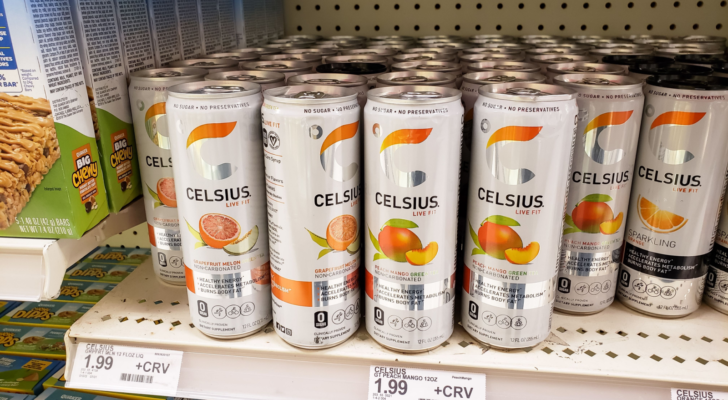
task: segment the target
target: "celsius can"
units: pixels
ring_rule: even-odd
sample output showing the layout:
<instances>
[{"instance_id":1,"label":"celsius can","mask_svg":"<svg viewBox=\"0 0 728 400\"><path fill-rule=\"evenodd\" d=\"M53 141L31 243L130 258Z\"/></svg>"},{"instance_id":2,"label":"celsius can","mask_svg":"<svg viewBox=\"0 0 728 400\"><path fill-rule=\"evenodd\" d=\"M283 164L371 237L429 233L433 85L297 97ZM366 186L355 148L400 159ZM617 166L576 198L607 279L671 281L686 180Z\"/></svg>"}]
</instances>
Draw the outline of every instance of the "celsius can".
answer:
<instances>
[{"instance_id":1,"label":"celsius can","mask_svg":"<svg viewBox=\"0 0 728 400\"><path fill-rule=\"evenodd\" d=\"M259 56L261 61L298 61L306 63L313 69L322 64L323 55L319 54L293 54L286 53L280 54Z\"/></svg>"},{"instance_id":2,"label":"celsius can","mask_svg":"<svg viewBox=\"0 0 728 400\"><path fill-rule=\"evenodd\" d=\"M341 52L342 56L361 55L369 55L374 56L385 57L387 61L386 65L389 66L393 63L393 57L399 53L395 50L389 49L351 49L347 50L344 50ZM374 61L366 61L369 62L376 62Z\"/></svg>"},{"instance_id":3,"label":"celsius can","mask_svg":"<svg viewBox=\"0 0 728 400\"><path fill-rule=\"evenodd\" d=\"M167 88L181 83L201 81L208 71L192 68L161 68L137 71L130 74L129 95L137 145L147 223L153 259L153 265L156 276L164 282L176 285L185 285L185 280L181 239L174 179L172 169L172 160L166 110Z\"/></svg>"},{"instance_id":4,"label":"celsius can","mask_svg":"<svg viewBox=\"0 0 728 400\"><path fill-rule=\"evenodd\" d=\"M585 55L556 55L551 54L547 55L539 55L531 57L530 63L538 64L541 68L541 73L546 75L548 66L556 64L571 63L593 63L597 62L596 57Z\"/></svg>"},{"instance_id":5,"label":"celsius can","mask_svg":"<svg viewBox=\"0 0 728 400\"><path fill-rule=\"evenodd\" d=\"M728 164L728 79L700 76L660 76L647 78L646 97L628 217L617 294L623 304L640 312L663 318L674 318L686 316L697 310L701 302L708 265L705 259L713 248Z\"/></svg>"},{"instance_id":6,"label":"celsius can","mask_svg":"<svg viewBox=\"0 0 728 400\"><path fill-rule=\"evenodd\" d=\"M500 48L484 47L477 47L475 48L463 49L463 54L479 54L483 53L498 54L502 54L521 55L522 51L519 49Z\"/></svg>"},{"instance_id":7,"label":"celsius can","mask_svg":"<svg viewBox=\"0 0 728 400\"><path fill-rule=\"evenodd\" d=\"M536 73L541 71L539 64L521 62L503 61L482 61L480 62L468 64L468 68L469 72L493 71L510 71L523 72Z\"/></svg>"},{"instance_id":8,"label":"celsius can","mask_svg":"<svg viewBox=\"0 0 728 400\"><path fill-rule=\"evenodd\" d=\"M318 85L333 86L345 88L349 88L357 92L357 100L362 110L366 102L366 94L369 89L367 78L359 75L339 74L325 74L318 73L314 74L298 75L289 79L288 86L307 85Z\"/></svg>"},{"instance_id":9,"label":"celsius can","mask_svg":"<svg viewBox=\"0 0 728 400\"><path fill-rule=\"evenodd\" d=\"M314 72L311 66L309 63L301 61L254 61L245 63L240 69L249 70L267 71L283 73L287 79L292 76Z\"/></svg>"},{"instance_id":10,"label":"celsius can","mask_svg":"<svg viewBox=\"0 0 728 400\"><path fill-rule=\"evenodd\" d=\"M485 52L464 54L459 58L463 73L470 72L469 67L470 64L485 62L491 62L508 61L521 62L526 58L521 54L506 54Z\"/></svg>"},{"instance_id":11,"label":"celsius can","mask_svg":"<svg viewBox=\"0 0 728 400\"><path fill-rule=\"evenodd\" d=\"M670 58L654 56L650 56L610 55L602 58L602 63L622 66L625 70L625 75L628 74L628 68L633 65L640 64L658 64L669 65L674 63L674 60Z\"/></svg>"},{"instance_id":12,"label":"celsius can","mask_svg":"<svg viewBox=\"0 0 728 400\"><path fill-rule=\"evenodd\" d=\"M455 75L456 77L455 87L459 88L462 81L462 69L460 64L455 62L437 61L413 61L409 62L405 62L394 64L392 67L392 71L428 71L441 72Z\"/></svg>"},{"instance_id":13,"label":"celsius can","mask_svg":"<svg viewBox=\"0 0 728 400\"><path fill-rule=\"evenodd\" d=\"M245 62L258 60L261 56L256 53L252 52L240 53L234 53L226 52L224 53L218 53L210 54L206 55L207 58L218 59L226 59L230 60L237 61L240 68Z\"/></svg>"},{"instance_id":14,"label":"celsius can","mask_svg":"<svg viewBox=\"0 0 728 400\"><path fill-rule=\"evenodd\" d=\"M376 80L376 88L391 86L409 86L413 85L432 86L438 86L456 88L456 83L457 75L439 72L425 71L399 71L379 75Z\"/></svg>"},{"instance_id":15,"label":"celsius can","mask_svg":"<svg viewBox=\"0 0 728 400\"><path fill-rule=\"evenodd\" d=\"M208 74L205 78L205 80L234 81L243 81L255 83L261 85L261 91L264 91L270 88L284 86L285 76L283 73L257 70L248 71L244 70L234 70L236 71L217 72L219 73Z\"/></svg>"},{"instance_id":16,"label":"celsius can","mask_svg":"<svg viewBox=\"0 0 728 400\"><path fill-rule=\"evenodd\" d=\"M276 332L283 340L297 347L315 349L335 346L350 337L359 328L361 311L359 276L362 237L361 214L361 137L359 133L360 111L356 91L349 88L314 85L301 85L266 90L262 109L266 180L270 233L273 313Z\"/></svg>"},{"instance_id":17,"label":"celsius can","mask_svg":"<svg viewBox=\"0 0 728 400\"><path fill-rule=\"evenodd\" d=\"M381 74L386 72L388 68L385 64L371 63L326 63L328 64L323 64L316 68L316 73L327 74L347 74L360 76L366 78L370 89L371 88L375 87L377 77Z\"/></svg>"},{"instance_id":18,"label":"celsius can","mask_svg":"<svg viewBox=\"0 0 728 400\"><path fill-rule=\"evenodd\" d=\"M259 120L262 101L259 84L231 81L204 81L177 85L168 89L168 106L170 134L179 202L178 206L183 245L187 290L192 322L203 333L212 337L229 339L247 336L263 328L271 319L270 280L263 156Z\"/></svg>"},{"instance_id":19,"label":"celsius can","mask_svg":"<svg viewBox=\"0 0 728 400\"><path fill-rule=\"evenodd\" d=\"M706 288L703 299L706 304L723 313L728 314L728 204L724 193L723 204L715 239L715 246L707 258L708 272L707 270Z\"/></svg>"},{"instance_id":20,"label":"celsius can","mask_svg":"<svg viewBox=\"0 0 728 400\"><path fill-rule=\"evenodd\" d=\"M238 61L222 58L206 58L204 59L199 59L181 60L170 62L170 67L177 68L198 68L206 70L209 73L213 73L226 71L237 70L239 65Z\"/></svg>"},{"instance_id":21,"label":"celsius can","mask_svg":"<svg viewBox=\"0 0 728 400\"><path fill-rule=\"evenodd\" d=\"M578 74L559 75L553 80L556 84L576 90L579 113L566 210L555 309L569 313L588 314L600 312L614 301L624 230L623 224L627 215L644 99L642 88L644 84L641 80L631 77L608 75Z\"/></svg>"},{"instance_id":22,"label":"celsius can","mask_svg":"<svg viewBox=\"0 0 728 400\"><path fill-rule=\"evenodd\" d=\"M598 63L575 62L573 63L553 64L546 67L547 82L553 82L554 77L565 74L597 74L620 75L624 75L624 68L620 66L608 64Z\"/></svg>"},{"instance_id":23,"label":"celsius can","mask_svg":"<svg viewBox=\"0 0 728 400\"><path fill-rule=\"evenodd\" d=\"M427 53L415 53L413 54L398 54L392 57L393 59L393 63L397 63L417 61L447 61L454 62L456 58L456 55L449 54Z\"/></svg>"},{"instance_id":24,"label":"celsius can","mask_svg":"<svg viewBox=\"0 0 728 400\"><path fill-rule=\"evenodd\" d=\"M561 233L568 186L568 179L577 115L576 96L574 90L554 85L517 82L481 86L475 110L464 260L462 303L462 326L476 340L493 347L507 349L531 347L543 341L549 335L553 310L561 243Z\"/></svg>"},{"instance_id":25,"label":"celsius can","mask_svg":"<svg viewBox=\"0 0 728 400\"><path fill-rule=\"evenodd\" d=\"M649 49L645 48L629 49L631 48L597 48L589 51L589 55L597 57L598 61L601 62L603 57L613 55L637 55L648 56L653 54L653 51L650 47Z\"/></svg>"},{"instance_id":26,"label":"celsius can","mask_svg":"<svg viewBox=\"0 0 728 400\"><path fill-rule=\"evenodd\" d=\"M458 194L463 112L460 91L450 88L426 86L395 86L370 90L364 113L365 168L366 274L366 328L370 335L384 347L397 351L411 353L427 351L440 345L452 335L454 323Z\"/></svg>"},{"instance_id":27,"label":"celsius can","mask_svg":"<svg viewBox=\"0 0 728 400\"><path fill-rule=\"evenodd\" d=\"M282 53L280 49L268 47L263 47L261 48L243 48L227 50L227 52L232 53L255 53L261 55L277 54Z\"/></svg>"}]
</instances>

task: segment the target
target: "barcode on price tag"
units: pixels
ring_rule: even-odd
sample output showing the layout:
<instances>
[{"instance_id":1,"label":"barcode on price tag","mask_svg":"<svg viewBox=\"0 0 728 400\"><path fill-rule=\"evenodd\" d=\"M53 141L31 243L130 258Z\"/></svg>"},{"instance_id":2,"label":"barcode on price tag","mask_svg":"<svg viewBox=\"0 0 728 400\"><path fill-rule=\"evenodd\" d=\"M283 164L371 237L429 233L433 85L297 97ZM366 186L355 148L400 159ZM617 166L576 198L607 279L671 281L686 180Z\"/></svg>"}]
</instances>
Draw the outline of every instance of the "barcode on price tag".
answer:
<instances>
[{"instance_id":1,"label":"barcode on price tag","mask_svg":"<svg viewBox=\"0 0 728 400\"><path fill-rule=\"evenodd\" d=\"M679 388L671 388L671 400L728 400L728 392L721 392L706 390L699 390Z\"/></svg>"},{"instance_id":2,"label":"barcode on price tag","mask_svg":"<svg viewBox=\"0 0 728 400\"><path fill-rule=\"evenodd\" d=\"M486 375L481 373L470 373L383 366L370 366L368 400L452 400L456 399L471 400L486 400Z\"/></svg>"},{"instance_id":3,"label":"barcode on price tag","mask_svg":"<svg viewBox=\"0 0 728 400\"><path fill-rule=\"evenodd\" d=\"M70 377L67 377L67 387L72 388L155 395L172 396L176 394L181 367L183 352L125 346L79 343L77 351L73 361Z\"/></svg>"}]
</instances>

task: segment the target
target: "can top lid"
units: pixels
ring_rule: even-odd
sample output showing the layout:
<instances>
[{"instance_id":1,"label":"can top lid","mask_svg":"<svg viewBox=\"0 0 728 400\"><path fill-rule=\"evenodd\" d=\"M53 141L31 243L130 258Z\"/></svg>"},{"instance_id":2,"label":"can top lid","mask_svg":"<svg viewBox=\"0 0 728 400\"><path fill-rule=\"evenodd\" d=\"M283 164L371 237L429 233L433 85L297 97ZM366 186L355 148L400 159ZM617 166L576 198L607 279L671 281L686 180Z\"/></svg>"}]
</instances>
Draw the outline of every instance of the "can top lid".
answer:
<instances>
[{"instance_id":1,"label":"can top lid","mask_svg":"<svg viewBox=\"0 0 728 400\"><path fill-rule=\"evenodd\" d=\"M514 82L532 82L539 83L543 82L547 79L544 75L537 73L510 71L481 71L479 72L474 72L463 75L464 82L481 85L486 84L490 84Z\"/></svg>"},{"instance_id":2,"label":"can top lid","mask_svg":"<svg viewBox=\"0 0 728 400\"><path fill-rule=\"evenodd\" d=\"M354 88L342 87L320 85L300 84L302 85L278 87L266 90L263 94L265 99L281 103L296 104L300 105L307 104L316 104L339 103L355 100L358 94Z\"/></svg>"},{"instance_id":3,"label":"can top lid","mask_svg":"<svg viewBox=\"0 0 728 400\"><path fill-rule=\"evenodd\" d=\"M526 53L531 55L542 54L584 54L587 50L569 48L565 47L554 47L556 48L550 47L552 48L534 48L525 50Z\"/></svg>"},{"instance_id":4,"label":"can top lid","mask_svg":"<svg viewBox=\"0 0 728 400\"><path fill-rule=\"evenodd\" d=\"M481 86L477 92L481 95L487 97L508 100L535 102L560 101L570 100L576 98L576 92L572 89L561 86L541 83L516 82L505 83Z\"/></svg>"},{"instance_id":5,"label":"can top lid","mask_svg":"<svg viewBox=\"0 0 728 400\"><path fill-rule=\"evenodd\" d=\"M228 52L235 53L247 53L251 52L256 53L260 55L272 54L276 54L281 53L281 49L269 47L262 47L260 48L244 48L234 49L228 50Z\"/></svg>"},{"instance_id":6,"label":"can top lid","mask_svg":"<svg viewBox=\"0 0 728 400\"><path fill-rule=\"evenodd\" d=\"M302 61L292 61L272 60L270 61L257 61L247 62L243 64L243 68L253 70L260 70L277 71L286 72L311 71L311 65Z\"/></svg>"},{"instance_id":7,"label":"can top lid","mask_svg":"<svg viewBox=\"0 0 728 400\"><path fill-rule=\"evenodd\" d=\"M442 47L428 47L426 48L409 48L403 49L404 53L412 54L419 53L428 53L449 54L456 54L459 50L450 48Z\"/></svg>"},{"instance_id":8,"label":"can top lid","mask_svg":"<svg viewBox=\"0 0 728 400\"><path fill-rule=\"evenodd\" d=\"M222 53L216 53L210 54L206 56L207 58L220 59L227 59L239 61L250 61L257 60L261 56L257 53L253 52L247 52L243 53L235 52L226 52Z\"/></svg>"},{"instance_id":9,"label":"can top lid","mask_svg":"<svg viewBox=\"0 0 728 400\"><path fill-rule=\"evenodd\" d=\"M451 72L455 71L458 72L462 70L462 68L459 63L443 61L405 61L407 62L402 62L392 65L392 70L417 70L441 72Z\"/></svg>"},{"instance_id":10,"label":"can top lid","mask_svg":"<svg viewBox=\"0 0 728 400\"><path fill-rule=\"evenodd\" d=\"M195 99L204 98L212 99L217 98L224 98L247 97L259 93L261 89L259 84L250 82L222 81L209 81L204 81L192 82L175 85L167 89L169 96L181 98L191 98Z\"/></svg>"},{"instance_id":11,"label":"can top lid","mask_svg":"<svg viewBox=\"0 0 728 400\"><path fill-rule=\"evenodd\" d=\"M578 55L562 54L558 55L550 54L545 54L541 55L530 56L531 61L535 62L548 63L559 63L582 62L595 62L597 61L596 57L587 55Z\"/></svg>"},{"instance_id":12,"label":"can top lid","mask_svg":"<svg viewBox=\"0 0 728 400\"><path fill-rule=\"evenodd\" d=\"M680 37L681 40L689 41L702 42L726 43L726 38L721 36L696 35L690 35L686 36Z\"/></svg>"},{"instance_id":13,"label":"can top lid","mask_svg":"<svg viewBox=\"0 0 728 400\"><path fill-rule=\"evenodd\" d=\"M647 63L659 64L663 64L668 65L674 63L673 58L655 56L647 55L610 55L602 58L602 62L607 64L626 65L631 65Z\"/></svg>"},{"instance_id":14,"label":"can top lid","mask_svg":"<svg viewBox=\"0 0 728 400\"><path fill-rule=\"evenodd\" d=\"M675 57L675 62L680 63L688 63L703 64L710 65L723 62L728 62L728 57L722 55L708 54L682 54Z\"/></svg>"},{"instance_id":15,"label":"can top lid","mask_svg":"<svg viewBox=\"0 0 728 400\"><path fill-rule=\"evenodd\" d=\"M708 67L684 64L671 64L667 65L663 64L655 64L650 63L646 64L636 64L629 67L629 72L647 75L708 75L712 73L712 69Z\"/></svg>"},{"instance_id":16,"label":"can top lid","mask_svg":"<svg viewBox=\"0 0 728 400\"><path fill-rule=\"evenodd\" d=\"M377 77L377 81L389 85L402 85L406 86L422 84L429 86L430 85L445 85L454 83L457 77L453 74L442 72L414 70L408 70L404 71L397 71L385 74L381 74Z\"/></svg>"},{"instance_id":17,"label":"can top lid","mask_svg":"<svg viewBox=\"0 0 728 400\"><path fill-rule=\"evenodd\" d=\"M555 84L573 88L580 88L582 89L589 88L604 90L640 89L644 84L642 80L632 77L619 75L601 74L566 74L560 75L553 78Z\"/></svg>"},{"instance_id":18,"label":"can top lid","mask_svg":"<svg viewBox=\"0 0 728 400\"><path fill-rule=\"evenodd\" d=\"M326 58L326 63L381 63L386 64L387 60L386 56L378 54L368 55L370 54L351 54L349 55L331 56Z\"/></svg>"},{"instance_id":19,"label":"can top lid","mask_svg":"<svg viewBox=\"0 0 728 400\"><path fill-rule=\"evenodd\" d=\"M571 72L576 73L591 72L614 73L621 75L624 71L623 67L620 67L615 65L600 63L575 62L571 63L552 64L547 67L547 71L554 73L569 73Z\"/></svg>"},{"instance_id":20,"label":"can top lid","mask_svg":"<svg viewBox=\"0 0 728 400\"><path fill-rule=\"evenodd\" d=\"M728 90L728 78L712 76L690 75L654 75L647 78L646 83L650 85L666 88L689 90L719 91L724 91Z\"/></svg>"},{"instance_id":21,"label":"can top lid","mask_svg":"<svg viewBox=\"0 0 728 400\"><path fill-rule=\"evenodd\" d=\"M309 85L321 85L345 87L359 87L368 83L368 79L362 76L349 74L327 74L318 73L314 74L306 74L293 76L288 79L288 85L292 86L308 84Z\"/></svg>"},{"instance_id":22,"label":"can top lid","mask_svg":"<svg viewBox=\"0 0 728 400\"><path fill-rule=\"evenodd\" d=\"M480 62L472 63L468 65L468 69L474 71L498 70L507 71L537 72L541 70L540 66L533 63L529 63L510 61L482 61Z\"/></svg>"},{"instance_id":23,"label":"can top lid","mask_svg":"<svg viewBox=\"0 0 728 400\"><path fill-rule=\"evenodd\" d=\"M281 82L285 79L285 75L283 73L268 71L263 71L259 70L255 71L241 70L235 70L233 71L227 71L214 73L210 74L205 77L206 80L212 80L243 81L252 82L260 84Z\"/></svg>"},{"instance_id":24,"label":"can top lid","mask_svg":"<svg viewBox=\"0 0 728 400\"><path fill-rule=\"evenodd\" d=\"M220 58L202 58L198 59L194 59L174 61L169 64L172 67L189 67L207 69L211 69L237 67L239 63L235 60Z\"/></svg>"},{"instance_id":25,"label":"can top lid","mask_svg":"<svg viewBox=\"0 0 728 400\"><path fill-rule=\"evenodd\" d=\"M459 59L470 62L487 61L521 61L525 58L520 54L520 52L516 54L512 53L501 53L483 52L478 53L471 53L465 54Z\"/></svg>"},{"instance_id":26,"label":"can top lid","mask_svg":"<svg viewBox=\"0 0 728 400\"><path fill-rule=\"evenodd\" d=\"M433 61L440 60L451 59L452 55L433 53L415 53L413 54L399 54L394 56L393 60L397 62L416 61Z\"/></svg>"},{"instance_id":27,"label":"can top lid","mask_svg":"<svg viewBox=\"0 0 728 400\"><path fill-rule=\"evenodd\" d=\"M373 48L363 48L361 49L352 49L342 50L341 54L345 56L348 55L363 55L384 56L392 56L398 53L395 49Z\"/></svg>"},{"instance_id":28,"label":"can top lid","mask_svg":"<svg viewBox=\"0 0 728 400\"><path fill-rule=\"evenodd\" d=\"M319 61L322 59L323 55L319 53L315 54L306 54L300 53L296 54L284 53L283 54L265 55L260 56L261 61L302 61L306 62L313 61Z\"/></svg>"},{"instance_id":29,"label":"can top lid","mask_svg":"<svg viewBox=\"0 0 728 400\"><path fill-rule=\"evenodd\" d=\"M353 63L337 63L323 64L316 67L316 73L335 73L359 75L363 75L378 74L386 72L387 68L386 65L377 63L364 63L357 62Z\"/></svg>"},{"instance_id":30,"label":"can top lid","mask_svg":"<svg viewBox=\"0 0 728 400\"><path fill-rule=\"evenodd\" d=\"M479 47L478 47L474 48L464 49L463 52L465 54L479 54L483 53L500 54L517 54L515 55L521 54L522 51L520 49L508 48Z\"/></svg>"},{"instance_id":31,"label":"can top lid","mask_svg":"<svg viewBox=\"0 0 728 400\"><path fill-rule=\"evenodd\" d=\"M334 55L338 53L338 51L334 49L320 48L309 48L305 49L289 49L283 50L282 54L311 54L316 55L327 56Z\"/></svg>"},{"instance_id":32,"label":"can top lid","mask_svg":"<svg viewBox=\"0 0 728 400\"><path fill-rule=\"evenodd\" d=\"M407 85L401 86L391 86L372 89L368 91L367 98L378 102L392 104L405 104L409 105L436 104L457 101L462 97L461 91L453 88L434 86Z\"/></svg>"},{"instance_id":33,"label":"can top lid","mask_svg":"<svg viewBox=\"0 0 728 400\"><path fill-rule=\"evenodd\" d=\"M163 81L188 80L191 78L197 78L202 80L205 75L207 75L207 70L199 68L156 68L154 69L147 69L134 72L130 74L131 78L144 80Z\"/></svg>"}]
</instances>

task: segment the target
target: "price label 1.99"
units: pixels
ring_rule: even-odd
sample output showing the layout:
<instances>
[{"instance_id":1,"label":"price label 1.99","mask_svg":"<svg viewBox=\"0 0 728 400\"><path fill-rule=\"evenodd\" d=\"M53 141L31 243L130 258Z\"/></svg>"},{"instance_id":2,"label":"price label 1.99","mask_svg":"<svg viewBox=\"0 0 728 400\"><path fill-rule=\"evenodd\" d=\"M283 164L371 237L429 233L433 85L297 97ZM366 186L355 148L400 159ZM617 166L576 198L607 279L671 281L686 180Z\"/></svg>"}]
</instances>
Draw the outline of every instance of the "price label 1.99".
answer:
<instances>
[{"instance_id":1,"label":"price label 1.99","mask_svg":"<svg viewBox=\"0 0 728 400\"><path fill-rule=\"evenodd\" d=\"M471 400L486 400L486 379L485 374L420 369L399 367L377 366L370 366L368 400L452 400L456 399Z\"/></svg>"},{"instance_id":2,"label":"price label 1.99","mask_svg":"<svg viewBox=\"0 0 728 400\"><path fill-rule=\"evenodd\" d=\"M84 343L79 343L71 368L71 375L66 377L67 387L72 388L168 396L172 396L176 394L181 367L183 352L179 351L162 350L124 346Z\"/></svg>"}]
</instances>

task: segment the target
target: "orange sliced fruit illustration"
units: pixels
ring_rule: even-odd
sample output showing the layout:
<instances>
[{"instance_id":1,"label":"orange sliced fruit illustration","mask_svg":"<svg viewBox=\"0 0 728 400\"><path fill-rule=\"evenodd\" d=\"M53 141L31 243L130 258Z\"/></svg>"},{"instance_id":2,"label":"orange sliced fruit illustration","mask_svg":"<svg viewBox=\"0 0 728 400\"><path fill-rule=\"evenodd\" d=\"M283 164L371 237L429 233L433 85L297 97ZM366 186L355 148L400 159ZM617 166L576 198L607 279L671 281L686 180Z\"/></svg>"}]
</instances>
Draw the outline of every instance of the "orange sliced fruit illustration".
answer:
<instances>
[{"instance_id":1,"label":"orange sliced fruit illustration","mask_svg":"<svg viewBox=\"0 0 728 400\"><path fill-rule=\"evenodd\" d=\"M341 215L331 220L326 231L326 239L329 246L336 251L345 251L349 245L354 242L357 236L357 220L351 215Z\"/></svg>"},{"instance_id":2,"label":"orange sliced fruit illustration","mask_svg":"<svg viewBox=\"0 0 728 400\"><path fill-rule=\"evenodd\" d=\"M663 210L642 196L638 196L639 216L642 223L649 229L657 233L667 233L674 232L682 228L687 223L687 219L683 217L665 210Z\"/></svg>"},{"instance_id":3,"label":"orange sliced fruit illustration","mask_svg":"<svg viewBox=\"0 0 728 400\"><path fill-rule=\"evenodd\" d=\"M177 208L177 204L175 188L175 183L173 178L161 178L157 183L156 187L157 191L157 195L160 201L166 206L172 208Z\"/></svg>"},{"instance_id":4,"label":"orange sliced fruit illustration","mask_svg":"<svg viewBox=\"0 0 728 400\"><path fill-rule=\"evenodd\" d=\"M505 257L507 261L513 264L521 265L529 263L534 260L537 256L540 250L540 245L536 242L531 242L528 246L521 248L512 248L505 250Z\"/></svg>"},{"instance_id":5,"label":"orange sliced fruit illustration","mask_svg":"<svg viewBox=\"0 0 728 400\"><path fill-rule=\"evenodd\" d=\"M210 213L202 216L199 222L199 232L202 239L207 245L213 248L221 249L235 241L241 235L241 229L239 224L233 218L223 214L214 213Z\"/></svg>"},{"instance_id":6,"label":"orange sliced fruit illustration","mask_svg":"<svg viewBox=\"0 0 728 400\"><path fill-rule=\"evenodd\" d=\"M621 211L617 216L617 217L612 220L603 222L599 225L599 229L602 234L609 235L616 233L621 226L623 219L623 214Z\"/></svg>"},{"instance_id":7,"label":"orange sliced fruit illustration","mask_svg":"<svg viewBox=\"0 0 728 400\"><path fill-rule=\"evenodd\" d=\"M432 261L436 257L438 250L438 244L435 242L431 242L425 247L421 249L415 250L411 250L405 253L406 261L412 265L420 266L424 265Z\"/></svg>"}]
</instances>

